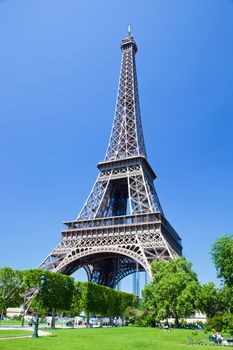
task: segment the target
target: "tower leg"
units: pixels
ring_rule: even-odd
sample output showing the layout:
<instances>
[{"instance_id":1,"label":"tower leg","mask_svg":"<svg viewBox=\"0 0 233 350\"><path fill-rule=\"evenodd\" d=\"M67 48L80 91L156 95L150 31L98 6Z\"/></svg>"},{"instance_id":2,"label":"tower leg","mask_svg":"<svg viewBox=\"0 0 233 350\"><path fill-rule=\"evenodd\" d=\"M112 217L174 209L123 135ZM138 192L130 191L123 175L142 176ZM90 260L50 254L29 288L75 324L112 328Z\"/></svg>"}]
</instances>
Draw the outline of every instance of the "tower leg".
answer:
<instances>
[{"instance_id":1,"label":"tower leg","mask_svg":"<svg viewBox=\"0 0 233 350\"><path fill-rule=\"evenodd\" d=\"M145 287L148 283L148 276L146 270L145 273Z\"/></svg>"},{"instance_id":2,"label":"tower leg","mask_svg":"<svg viewBox=\"0 0 233 350\"><path fill-rule=\"evenodd\" d=\"M135 271L133 275L133 293L138 296L140 295L140 282L139 269L139 265L137 261L135 264L136 266Z\"/></svg>"},{"instance_id":3,"label":"tower leg","mask_svg":"<svg viewBox=\"0 0 233 350\"><path fill-rule=\"evenodd\" d=\"M139 296L140 296L140 280L139 269L138 262L136 262L136 291L137 291L136 295Z\"/></svg>"}]
</instances>

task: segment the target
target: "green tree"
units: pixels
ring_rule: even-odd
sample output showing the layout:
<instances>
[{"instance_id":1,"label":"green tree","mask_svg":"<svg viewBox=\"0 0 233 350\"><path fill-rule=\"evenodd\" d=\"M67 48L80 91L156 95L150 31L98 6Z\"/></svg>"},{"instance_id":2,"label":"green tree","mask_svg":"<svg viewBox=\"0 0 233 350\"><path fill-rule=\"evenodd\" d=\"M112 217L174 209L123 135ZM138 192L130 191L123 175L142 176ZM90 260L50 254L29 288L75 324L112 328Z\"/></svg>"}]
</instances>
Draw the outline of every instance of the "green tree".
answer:
<instances>
[{"instance_id":1,"label":"green tree","mask_svg":"<svg viewBox=\"0 0 233 350\"><path fill-rule=\"evenodd\" d=\"M71 306L70 309L70 315L74 317L80 315L80 313L84 310L83 307L83 301L82 297L83 289L82 282L74 282L74 289Z\"/></svg>"},{"instance_id":2,"label":"green tree","mask_svg":"<svg viewBox=\"0 0 233 350\"><path fill-rule=\"evenodd\" d=\"M53 317L51 327L55 327L55 310L60 311L64 311L70 309L73 297L74 287L74 283L73 278L61 274L48 271L48 270L35 269L25 271L24 276L24 285L25 289L30 290L34 293L34 297L32 303L32 307L37 309L39 304L44 310L52 309L52 315ZM41 295L36 291L40 291L39 290L40 279L43 273L45 275L46 281L43 295Z\"/></svg>"},{"instance_id":3,"label":"green tree","mask_svg":"<svg viewBox=\"0 0 233 350\"><path fill-rule=\"evenodd\" d=\"M146 321L145 314L144 310L137 308L133 307L129 307L125 309L124 314L125 319L131 324L136 324L142 326L147 326L148 324Z\"/></svg>"},{"instance_id":4,"label":"green tree","mask_svg":"<svg viewBox=\"0 0 233 350\"><path fill-rule=\"evenodd\" d=\"M229 287L226 285L218 291L218 300L219 310L228 313L233 314L233 287Z\"/></svg>"},{"instance_id":5,"label":"green tree","mask_svg":"<svg viewBox=\"0 0 233 350\"><path fill-rule=\"evenodd\" d=\"M155 313L155 321L166 319L172 316L175 320L175 324L178 328L180 324L180 319L188 317L196 308L198 295L200 287L196 273L192 271L190 262L186 261L184 257L181 257L176 259L172 259L168 261L154 261L152 264L152 274L153 278L151 287L146 287L144 294L144 304L147 309L147 313L151 308Z\"/></svg>"},{"instance_id":6,"label":"green tree","mask_svg":"<svg viewBox=\"0 0 233 350\"><path fill-rule=\"evenodd\" d=\"M23 300L22 294L23 292L22 280L23 278L23 272L18 270L12 270L11 268L7 267L2 267L4 268L0 268L0 312L2 315L4 311L9 307L15 307L20 306Z\"/></svg>"},{"instance_id":7,"label":"green tree","mask_svg":"<svg viewBox=\"0 0 233 350\"><path fill-rule=\"evenodd\" d=\"M197 300L197 308L201 311L203 312L209 317L213 316L219 309L219 293L214 284L213 282L206 284L200 286L198 295Z\"/></svg>"},{"instance_id":8,"label":"green tree","mask_svg":"<svg viewBox=\"0 0 233 350\"><path fill-rule=\"evenodd\" d=\"M233 334L233 314L221 311L219 311L212 317L207 319L207 328L210 332L213 328L214 329L217 331L222 332L222 331Z\"/></svg>"},{"instance_id":9,"label":"green tree","mask_svg":"<svg viewBox=\"0 0 233 350\"><path fill-rule=\"evenodd\" d=\"M71 314L74 316L79 315L81 311L84 311L86 315L89 323L89 317L94 314L100 316L107 315L111 303L108 303L108 297L110 292L111 294L111 289L104 286L99 285L95 283L87 282L75 282L75 290L73 295L73 299L71 307Z\"/></svg>"},{"instance_id":10,"label":"green tree","mask_svg":"<svg viewBox=\"0 0 233 350\"><path fill-rule=\"evenodd\" d=\"M78 315L82 311L84 311L88 319L91 315L95 314L98 316L122 316L126 308L131 307L136 307L138 300L137 296L129 293L121 292L115 290L111 288L94 283L88 282L75 282L75 291L73 295L73 300L71 308L71 315Z\"/></svg>"},{"instance_id":11,"label":"green tree","mask_svg":"<svg viewBox=\"0 0 233 350\"><path fill-rule=\"evenodd\" d=\"M232 316L233 312L233 234L229 234L221 237L216 240L213 245L211 251L211 255L216 268L218 277L222 280L222 288L218 291L217 296L218 307L215 313L208 315L207 323L208 329L214 328L217 330L221 330L226 328L233 333L233 320Z\"/></svg>"},{"instance_id":12,"label":"green tree","mask_svg":"<svg viewBox=\"0 0 233 350\"><path fill-rule=\"evenodd\" d=\"M142 293L143 298L142 307L144 311L144 316L146 323L146 325L150 326L155 327L158 322L160 321L158 317L158 307L156 298L154 296L154 286L152 282L151 284L147 284L143 290Z\"/></svg>"},{"instance_id":13,"label":"green tree","mask_svg":"<svg viewBox=\"0 0 233 350\"><path fill-rule=\"evenodd\" d=\"M93 314L102 315L106 312L107 312L107 299L106 301L107 296L106 293L107 293L106 289L107 287L99 285L95 283L85 282L83 282L83 287L84 287L82 295L83 305L83 309L85 312L88 318Z\"/></svg>"},{"instance_id":14,"label":"green tree","mask_svg":"<svg viewBox=\"0 0 233 350\"><path fill-rule=\"evenodd\" d=\"M218 277L222 279L224 283L226 283L229 287L233 287L233 234L229 234L231 235L226 235L217 239L213 245L211 252L211 255L215 265L217 271Z\"/></svg>"},{"instance_id":15,"label":"green tree","mask_svg":"<svg viewBox=\"0 0 233 350\"><path fill-rule=\"evenodd\" d=\"M134 310L138 308L138 296L137 296L134 294L129 293L120 291L115 291L114 289L115 296L115 300L114 311L113 315L119 316L123 316L125 312L126 309L130 308L134 309Z\"/></svg>"}]
</instances>

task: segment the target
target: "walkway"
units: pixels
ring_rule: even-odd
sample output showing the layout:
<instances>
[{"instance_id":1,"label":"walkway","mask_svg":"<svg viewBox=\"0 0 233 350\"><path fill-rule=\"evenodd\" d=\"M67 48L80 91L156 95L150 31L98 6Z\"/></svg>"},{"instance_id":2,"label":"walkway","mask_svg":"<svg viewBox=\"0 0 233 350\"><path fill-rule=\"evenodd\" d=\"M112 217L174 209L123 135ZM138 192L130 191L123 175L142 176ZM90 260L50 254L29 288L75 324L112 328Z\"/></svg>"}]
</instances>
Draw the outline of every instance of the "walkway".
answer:
<instances>
[{"instance_id":1,"label":"walkway","mask_svg":"<svg viewBox=\"0 0 233 350\"><path fill-rule=\"evenodd\" d=\"M33 332L32 328L26 327L0 327L0 331L3 330L24 330ZM32 333L31 335L20 336L16 336L0 338L0 340L18 339L23 338L30 338L32 337ZM39 337L43 336L47 336L51 335L51 333L46 331L38 330L38 333Z\"/></svg>"}]
</instances>

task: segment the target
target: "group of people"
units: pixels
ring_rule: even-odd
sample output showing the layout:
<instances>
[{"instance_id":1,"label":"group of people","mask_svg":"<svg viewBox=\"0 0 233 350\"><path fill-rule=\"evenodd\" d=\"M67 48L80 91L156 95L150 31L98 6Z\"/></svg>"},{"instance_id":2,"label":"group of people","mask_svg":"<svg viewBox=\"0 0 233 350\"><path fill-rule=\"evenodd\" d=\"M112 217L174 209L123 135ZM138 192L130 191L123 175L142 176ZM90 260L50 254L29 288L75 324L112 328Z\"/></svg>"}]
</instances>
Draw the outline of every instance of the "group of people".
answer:
<instances>
[{"instance_id":1,"label":"group of people","mask_svg":"<svg viewBox=\"0 0 233 350\"><path fill-rule=\"evenodd\" d=\"M222 343L222 342L224 339L220 333L216 331L216 332L213 333L212 336L211 335L213 341L217 343Z\"/></svg>"}]
</instances>

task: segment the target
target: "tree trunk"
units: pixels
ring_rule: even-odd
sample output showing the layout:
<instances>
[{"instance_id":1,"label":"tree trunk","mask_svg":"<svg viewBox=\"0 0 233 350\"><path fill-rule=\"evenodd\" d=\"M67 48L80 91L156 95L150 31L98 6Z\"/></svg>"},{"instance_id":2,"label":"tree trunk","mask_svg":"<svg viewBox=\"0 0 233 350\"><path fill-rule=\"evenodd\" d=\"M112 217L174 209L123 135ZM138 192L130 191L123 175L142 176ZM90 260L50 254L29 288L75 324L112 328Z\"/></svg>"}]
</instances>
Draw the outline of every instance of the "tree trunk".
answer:
<instances>
[{"instance_id":1,"label":"tree trunk","mask_svg":"<svg viewBox=\"0 0 233 350\"><path fill-rule=\"evenodd\" d=\"M52 312L51 328L54 329L55 327L55 310L53 307Z\"/></svg>"},{"instance_id":2,"label":"tree trunk","mask_svg":"<svg viewBox=\"0 0 233 350\"><path fill-rule=\"evenodd\" d=\"M178 328L180 327L180 324L179 319L177 314L175 314L175 327Z\"/></svg>"},{"instance_id":3,"label":"tree trunk","mask_svg":"<svg viewBox=\"0 0 233 350\"><path fill-rule=\"evenodd\" d=\"M110 324L112 328L114 324L114 317L111 316L110 319Z\"/></svg>"},{"instance_id":4,"label":"tree trunk","mask_svg":"<svg viewBox=\"0 0 233 350\"><path fill-rule=\"evenodd\" d=\"M90 319L89 316L89 312L87 315L87 325L85 326L90 327L90 322L89 324Z\"/></svg>"},{"instance_id":5,"label":"tree trunk","mask_svg":"<svg viewBox=\"0 0 233 350\"><path fill-rule=\"evenodd\" d=\"M25 319L23 314L21 321L21 325L22 329L24 327L24 323Z\"/></svg>"},{"instance_id":6,"label":"tree trunk","mask_svg":"<svg viewBox=\"0 0 233 350\"><path fill-rule=\"evenodd\" d=\"M24 303L23 311L24 309L21 321L21 327L24 327L26 312L27 314L26 308Z\"/></svg>"}]
</instances>

